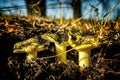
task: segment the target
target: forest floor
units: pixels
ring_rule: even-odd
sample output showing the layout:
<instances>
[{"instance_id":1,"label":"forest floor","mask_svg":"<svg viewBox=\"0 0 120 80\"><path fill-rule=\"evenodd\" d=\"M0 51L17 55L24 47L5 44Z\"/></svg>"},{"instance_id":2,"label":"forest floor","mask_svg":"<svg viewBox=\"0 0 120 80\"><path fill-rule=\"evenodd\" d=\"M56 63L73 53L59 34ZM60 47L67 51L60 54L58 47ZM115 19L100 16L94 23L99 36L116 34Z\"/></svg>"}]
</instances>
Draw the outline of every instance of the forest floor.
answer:
<instances>
[{"instance_id":1,"label":"forest floor","mask_svg":"<svg viewBox=\"0 0 120 80\"><path fill-rule=\"evenodd\" d=\"M75 20L71 20L65 21L61 24L59 24L59 20L55 21L57 20L47 18L29 17L31 18L26 17L10 16L1 16L0 19L0 80L11 80L9 79L16 80L40 80L38 79L47 80L119 80L120 78L120 25L120 19L119 19L115 21L111 21L105 22L105 21L85 20L79 19ZM78 57L78 51L74 49L73 50L71 45L66 47L67 58L67 62L63 61L59 61L57 58L58 55L56 53L55 44L60 43L67 42L69 38L68 35L69 32L71 32L72 40L76 45L82 44L93 43L97 41L100 45L92 49L91 48L90 63L89 67L85 67L83 70L78 64L79 64ZM31 47L35 47L34 49L36 50L36 46L33 44L37 42L32 41L32 38L36 38L36 36L38 41L37 45L44 45L44 49L45 50L37 51L37 58L35 59L30 60L26 60L26 56L29 54L26 54L26 48L30 46L31 50ZM50 37L52 41L48 41L42 38L41 36L45 34L53 34L57 35L57 39L55 36ZM17 42L18 44L18 53L14 53L15 45ZM19 52L19 48L20 50L25 47L25 49L23 53ZM87 38L91 37L90 38L94 39L93 42ZM81 38L77 41L76 39L77 39L76 35Z\"/></svg>"}]
</instances>

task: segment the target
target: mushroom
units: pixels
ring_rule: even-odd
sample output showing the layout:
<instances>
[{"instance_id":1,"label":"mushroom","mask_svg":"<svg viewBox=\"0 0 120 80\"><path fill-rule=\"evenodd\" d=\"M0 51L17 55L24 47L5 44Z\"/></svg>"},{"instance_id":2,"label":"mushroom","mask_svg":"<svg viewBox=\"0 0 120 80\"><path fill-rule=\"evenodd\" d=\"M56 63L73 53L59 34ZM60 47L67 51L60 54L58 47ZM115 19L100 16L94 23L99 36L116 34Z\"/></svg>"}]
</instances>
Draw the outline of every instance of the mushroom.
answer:
<instances>
[{"instance_id":1,"label":"mushroom","mask_svg":"<svg viewBox=\"0 0 120 80\"><path fill-rule=\"evenodd\" d=\"M58 61L62 61L67 62L67 59L66 54L67 56L66 52L66 48L68 45L68 43L63 41L61 42L63 43L60 43L57 41L58 37L56 34L51 34L53 33L49 34L43 34L41 37L46 40L50 42L53 42L55 45L56 54L58 55L57 58Z\"/></svg>"},{"instance_id":2,"label":"mushroom","mask_svg":"<svg viewBox=\"0 0 120 80\"><path fill-rule=\"evenodd\" d=\"M68 42L74 49L78 51L78 56L79 54L78 58L79 66L83 68L84 70L85 67L89 67L90 63L90 57L91 49L96 48L94 47L98 47L99 44L97 39L96 41L95 38L91 36L79 37L78 36L80 35L76 35L77 40L78 42L78 38L81 38L82 40L80 45L79 43L79 45L74 43L70 34L68 32L68 36L69 38Z\"/></svg>"},{"instance_id":3,"label":"mushroom","mask_svg":"<svg viewBox=\"0 0 120 80\"><path fill-rule=\"evenodd\" d=\"M26 53L27 54L26 59L26 60L30 60L38 58L37 57L37 52L39 51L43 51L45 49L44 46L45 45L39 45L38 39L35 37L31 38L30 38L26 40L21 42L16 42L18 43L14 44L14 48L13 53Z\"/></svg>"}]
</instances>

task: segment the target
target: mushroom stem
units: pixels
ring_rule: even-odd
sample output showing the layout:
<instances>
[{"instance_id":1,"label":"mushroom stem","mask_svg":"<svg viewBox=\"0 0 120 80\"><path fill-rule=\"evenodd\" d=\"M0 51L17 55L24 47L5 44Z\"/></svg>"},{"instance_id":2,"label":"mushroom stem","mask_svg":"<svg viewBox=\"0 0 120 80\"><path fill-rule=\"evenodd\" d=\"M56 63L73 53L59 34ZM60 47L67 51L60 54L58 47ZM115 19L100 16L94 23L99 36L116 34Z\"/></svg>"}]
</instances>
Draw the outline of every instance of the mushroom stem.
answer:
<instances>
[{"instance_id":1,"label":"mushroom stem","mask_svg":"<svg viewBox=\"0 0 120 80\"><path fill-rule=\"evenodd\" d=\"M32 52L28 52L26 58L26 60L36 59L37 57L37 51L30 51Z\"/></svg>"},{"instance_id":2,"label":"mushroom stem","mask_svg":"<svg viewBox=\"0 0 120 80\"><path fill-rule=\"evenodd\" d=\"M81 68L89 67L90 61L90 54L91 50L94 46L91 44L82 44L80 45L75 47L76 51L77 50L79 54L78 62L79 60L79 66L83 67Z\"/></svg>"},{"instance_id":3,"label":"mushroom stem","mask_svg":"<svg viewBox=\"0 0 120 80\"><path fill-rule=\"evenodd\" d=\"M30 50L26 51L26 55L27 54L26 60L30 60L38 58L37 57L37 52L45 50L45 49L44 45L38 45L40 46L36 46L33 50L29 51ZM30 49L32 49L31 47Z\"/></svg>"},{"instance_id":4,"label":"mushroom stem","mask_svg":"<svg viewBox=\"0 0 120 80\"><path fill-rule=\"evenodd\" d=\"M56 54L58 55L57 58L58 61L65 61L66 63L67 59L66 53L64 53L66 50L66 45L64 43L64 45L56 43L55 42Z\"/></svg>"},{"instance_id":5,"label":"mushroom stem","mask_svg":"<svg viewBox=\"0 0 120 80\"><path fill-rule=\"evenodd\" d=\"M90 50L78 50L79 54L78 58L79 64L79 66L83 67L81 68L88 67L89 67L90 63Z\"/></svg>"}]
</instances>

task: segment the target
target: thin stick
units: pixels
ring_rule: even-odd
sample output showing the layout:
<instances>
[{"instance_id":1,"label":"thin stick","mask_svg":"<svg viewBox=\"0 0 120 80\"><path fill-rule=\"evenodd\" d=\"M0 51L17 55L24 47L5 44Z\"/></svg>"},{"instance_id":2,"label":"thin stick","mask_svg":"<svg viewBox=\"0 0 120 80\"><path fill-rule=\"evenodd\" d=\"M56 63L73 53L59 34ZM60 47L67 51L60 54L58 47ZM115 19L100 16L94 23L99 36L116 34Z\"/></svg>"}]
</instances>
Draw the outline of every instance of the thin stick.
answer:
<instances>
[{"instance_id":1,"label":"thin stick","mask_svg":"<svg viewBox=\"0 0 120 80\"><path fill-rule=\"evenodd\" d=\"M47 59L56 57L63 54L73 50L78 46L75 47L70 49L59 54L52 56L46 57L36 58L39 59Z\"/></svg>"}]
</instances>

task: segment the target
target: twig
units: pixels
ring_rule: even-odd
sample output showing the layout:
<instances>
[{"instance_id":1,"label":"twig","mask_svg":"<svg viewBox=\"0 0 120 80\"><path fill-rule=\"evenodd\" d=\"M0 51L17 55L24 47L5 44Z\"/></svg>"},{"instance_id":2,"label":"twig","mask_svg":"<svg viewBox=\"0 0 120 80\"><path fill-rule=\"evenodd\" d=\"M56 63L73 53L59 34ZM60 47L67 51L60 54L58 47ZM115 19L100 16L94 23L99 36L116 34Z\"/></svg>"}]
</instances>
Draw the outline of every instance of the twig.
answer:
<instances>
[{"instance_id":1,"label":"twig","mask_svg":"<svg viewBox=\"0 0 120 80\"><path fill-rule=\"evenodd\" d=\"M104 61L113 61L120 62L120 60L112 59L104 59Z\"/></svg>"},{"instance_id":2,"label":"twig","mask_svg":"<svg viewBox=\"0 0 120 80\"><path fill-rule=\"evenodd\" d=\"M110 73L120 75L120 72L111 71L107 71L107 73Z\"/></svg>"}]
</instances>

